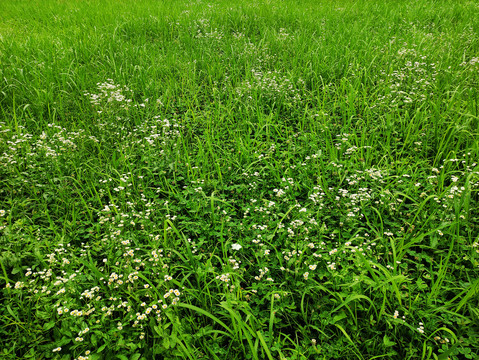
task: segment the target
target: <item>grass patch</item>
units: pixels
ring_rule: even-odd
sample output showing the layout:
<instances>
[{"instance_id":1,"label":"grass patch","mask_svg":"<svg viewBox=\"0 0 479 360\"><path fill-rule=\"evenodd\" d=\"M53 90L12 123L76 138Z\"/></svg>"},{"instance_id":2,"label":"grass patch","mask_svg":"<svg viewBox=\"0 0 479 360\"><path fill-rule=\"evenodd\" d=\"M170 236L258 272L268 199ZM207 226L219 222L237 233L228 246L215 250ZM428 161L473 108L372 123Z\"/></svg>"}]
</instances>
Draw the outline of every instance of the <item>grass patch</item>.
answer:
<instances>
[{"instance_id":1,"label":"grass patch","mask_svg":"<svg viewBox=\"0 0 479 360\"><path fill-rule=\"evenodd\" d=\"M479 259L478 156L479 7L473 1L301 1L293 3L275 0L245 3L224 0L160 2L150 1L18 1L0 3L0 340L1 357L5 359L312 359L475 359L479 354Z\"/></svg>"}]
</instances>

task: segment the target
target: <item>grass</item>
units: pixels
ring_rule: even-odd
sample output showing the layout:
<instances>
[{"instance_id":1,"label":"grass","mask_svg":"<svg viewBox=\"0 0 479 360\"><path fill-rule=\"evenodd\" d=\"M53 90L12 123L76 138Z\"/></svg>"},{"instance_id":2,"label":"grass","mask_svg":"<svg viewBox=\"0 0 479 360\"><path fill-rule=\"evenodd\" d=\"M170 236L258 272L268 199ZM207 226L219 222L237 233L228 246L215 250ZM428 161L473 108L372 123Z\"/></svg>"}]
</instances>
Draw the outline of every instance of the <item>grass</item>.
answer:
<instances>
[{"instance_id":1,"label":"grass","mask_svg":"<svg viewBox=\"0 0 479 360\"><path fill-rule=\"evenodd\" d=\"M479 179L478 102L479 64L479 6L473 1L365 1L190 1L141 1L18 0L0 3L0 357L4 359L437 359L473 359L479 357Z\"/></svg>"}]
</instances>

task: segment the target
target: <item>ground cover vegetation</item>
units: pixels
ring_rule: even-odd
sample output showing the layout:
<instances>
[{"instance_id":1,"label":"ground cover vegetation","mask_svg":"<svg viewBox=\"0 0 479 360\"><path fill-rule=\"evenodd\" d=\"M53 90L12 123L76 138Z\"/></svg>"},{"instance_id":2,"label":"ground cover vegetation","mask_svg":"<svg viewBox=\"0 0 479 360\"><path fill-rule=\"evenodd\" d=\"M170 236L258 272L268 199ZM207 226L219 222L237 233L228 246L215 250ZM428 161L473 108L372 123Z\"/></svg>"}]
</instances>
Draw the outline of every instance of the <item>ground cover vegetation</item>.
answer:
<instances>
[{"instance_id":1,"label":"ground cover vegetation","mask_svg":"<svg viewBox=\"0 0 479 360\"><path fill-rule=\"evenodd\" d=\"M295 1L136 1L18 0L0 2L0 358L7 359L472 359L479 357L479 257L478 162L479 6L476 1L382 0Z\"/></svg>"}]
</instances>

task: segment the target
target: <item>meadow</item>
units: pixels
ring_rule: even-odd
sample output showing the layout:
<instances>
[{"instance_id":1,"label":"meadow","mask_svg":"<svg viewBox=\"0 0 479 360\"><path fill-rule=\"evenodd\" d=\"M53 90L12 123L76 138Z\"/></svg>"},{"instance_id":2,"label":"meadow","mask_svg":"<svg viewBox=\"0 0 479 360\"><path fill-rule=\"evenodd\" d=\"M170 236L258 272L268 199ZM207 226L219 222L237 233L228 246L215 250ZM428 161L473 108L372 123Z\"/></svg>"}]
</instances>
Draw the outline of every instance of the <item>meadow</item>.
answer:
<instances>
[{"instance_id":1,"label":"meadow","mask_svg":"<svg viewBox=\"0 0 479 360\"><path fill-rule=\"evenodd\" d=\"M151 359L283 360L306 359L479 359L479 5L477 1L453 0L258 0L241 2L232 0L13 0L0 2L0 359L128 360Z\"/></svg>"}]
</instances>

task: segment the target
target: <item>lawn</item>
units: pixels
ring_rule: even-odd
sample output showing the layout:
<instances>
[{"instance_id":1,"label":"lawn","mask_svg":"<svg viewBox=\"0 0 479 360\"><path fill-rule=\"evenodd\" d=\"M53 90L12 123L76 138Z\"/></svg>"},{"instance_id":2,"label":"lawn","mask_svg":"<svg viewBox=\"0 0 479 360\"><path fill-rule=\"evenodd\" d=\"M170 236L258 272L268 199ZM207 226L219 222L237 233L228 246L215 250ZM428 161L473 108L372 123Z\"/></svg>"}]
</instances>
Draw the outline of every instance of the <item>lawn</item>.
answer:
<instances>
[{"instance_id":1,"label":"lawn","mask_svg":"<svg viewBox=\"0 0 479 360\"><path fill-rule=\"evenodd\" d=\"M218 0L0 0L0 359L126 360L155 359L279 360L310 359L479 359L479 3L465 0L254 0L250 1Z\"/></svg>"}]
</instances>

